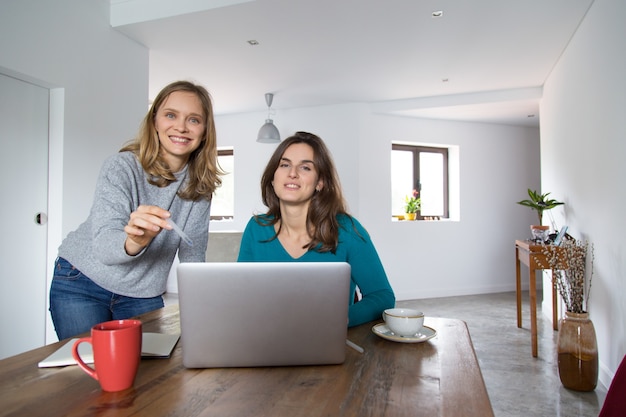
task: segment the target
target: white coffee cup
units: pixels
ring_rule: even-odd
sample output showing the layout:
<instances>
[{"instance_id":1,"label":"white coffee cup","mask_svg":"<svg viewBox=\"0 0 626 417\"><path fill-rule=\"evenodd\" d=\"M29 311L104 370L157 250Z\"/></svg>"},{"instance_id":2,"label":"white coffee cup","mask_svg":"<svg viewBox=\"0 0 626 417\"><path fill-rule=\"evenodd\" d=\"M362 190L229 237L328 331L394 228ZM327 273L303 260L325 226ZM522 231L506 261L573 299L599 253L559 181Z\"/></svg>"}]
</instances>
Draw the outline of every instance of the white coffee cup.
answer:
<instances>
[{"instance_id":1,"label":"white coffee cup","mask_svg":"<svg viewBox=\"0 0 626 417\"><path fill-rule=\"evenodd\" d=\"M424 314L416 309L399 308L385 309L383 315L383 319L392 333L404 337L410 337L414 336L420 332L423 326L424 318Z\"/></svg>"}]
</instances>

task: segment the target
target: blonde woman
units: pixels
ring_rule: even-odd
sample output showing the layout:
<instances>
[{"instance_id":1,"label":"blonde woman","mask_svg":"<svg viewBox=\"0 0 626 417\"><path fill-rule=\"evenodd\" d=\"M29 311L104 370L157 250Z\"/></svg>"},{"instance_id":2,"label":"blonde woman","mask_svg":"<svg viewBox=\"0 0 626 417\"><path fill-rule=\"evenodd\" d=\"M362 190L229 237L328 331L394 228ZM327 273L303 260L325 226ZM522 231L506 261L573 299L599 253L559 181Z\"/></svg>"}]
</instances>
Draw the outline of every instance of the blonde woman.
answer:
<instances>
[{"instance_id":1,"label":"blonde woman","mask_svg":"<svg viewBox=\"0 0 626 417\"><path fill-rule=\"evenodd\" d=\"M50 311L59 340L88 331L95 324L106 321L129 318L162 307L169 272L177 251L181 262L205 262L212 193L221 185L221 171L217 162L216 136L210 95L205 88L186 81L178 81L167 86L158 94L143 121L137 138L105 161L98 179L92 208L86 221L64 239L59 249L50 294ZM169 219L179 226L190 240L188 244L174 231Z\"/></svg>"}]
</instances>

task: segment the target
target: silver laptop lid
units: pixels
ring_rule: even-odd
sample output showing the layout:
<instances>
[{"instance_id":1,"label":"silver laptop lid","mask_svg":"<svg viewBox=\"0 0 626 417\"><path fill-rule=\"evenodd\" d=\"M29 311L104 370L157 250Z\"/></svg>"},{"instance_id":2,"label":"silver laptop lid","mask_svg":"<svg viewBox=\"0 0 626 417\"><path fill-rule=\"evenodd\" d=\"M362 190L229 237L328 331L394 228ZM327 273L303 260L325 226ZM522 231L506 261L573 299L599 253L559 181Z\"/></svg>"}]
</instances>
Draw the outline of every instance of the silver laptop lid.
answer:
<instances>
[{"instance_id":1,"label":"silver laptop lid","mask_svg":"<svg viewBox=\"0 0 626 417\"><path fill-rule=\"evenodd\" d=\"M180 263L177 269L180 311L181 341L184 367L192 368L276 366L328 364L342 363L345 359L350 278L350 266L346 263L260 262L230 263Z\"/></svg>"}]
</instances>

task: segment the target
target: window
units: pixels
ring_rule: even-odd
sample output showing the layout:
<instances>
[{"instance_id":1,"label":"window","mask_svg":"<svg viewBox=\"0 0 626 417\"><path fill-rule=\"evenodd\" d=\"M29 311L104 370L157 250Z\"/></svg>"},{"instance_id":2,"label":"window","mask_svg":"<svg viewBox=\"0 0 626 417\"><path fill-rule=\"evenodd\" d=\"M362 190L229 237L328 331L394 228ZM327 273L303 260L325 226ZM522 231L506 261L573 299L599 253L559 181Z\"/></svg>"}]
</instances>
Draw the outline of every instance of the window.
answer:
<instances>
[{"instance_id":1,"label":"window","mask_svg":"<svg viewBox=\"0 0 626 417\"><path fill-rule=\"evenodd\" d=\"M220 149L218 152L218 161L223 171L225 171L227 175L222 176L222 185L218 188L214 194L211 206L211 220L232 220L234 216L234 153L233 149Z\"/></svg>"},{"instance_id":2,"label":"window","mask_svg":"<svg viewBox=\"0 0 626 417\"><path fill-rule=\"evenodd\" d=\"M404 215L404 198L414 190L418 190L421 201L421 208L418 214L417 219L434 219L449 218L448 161L448 147L435 147L419 145L392 144L391 161L392 201L392 217Z\"/></svg>"}]
</instances>

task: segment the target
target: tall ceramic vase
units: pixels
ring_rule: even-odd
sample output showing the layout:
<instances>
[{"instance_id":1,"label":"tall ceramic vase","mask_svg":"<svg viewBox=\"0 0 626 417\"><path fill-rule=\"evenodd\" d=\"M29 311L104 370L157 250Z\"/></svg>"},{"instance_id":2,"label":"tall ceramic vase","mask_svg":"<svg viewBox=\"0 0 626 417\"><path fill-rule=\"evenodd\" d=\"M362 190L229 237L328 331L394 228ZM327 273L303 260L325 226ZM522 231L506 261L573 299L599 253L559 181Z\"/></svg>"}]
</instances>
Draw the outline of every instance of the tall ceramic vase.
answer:
<instances>
[{"instance_id":1,"label":"tall ceramic vase","mask_svg":"<svg viewBox=\"0 0 626 417\"><path fill-rule=\"evenodd\" d=\"M557 345L558 357L558 367L560 379L564 387L578 391L592 391L596 388L598 377L598 355L595 328L587 313L578 313L566 312L560 326Z\"/></svg>"}]
</instances>

